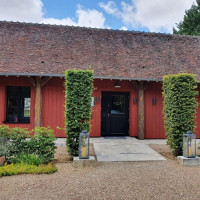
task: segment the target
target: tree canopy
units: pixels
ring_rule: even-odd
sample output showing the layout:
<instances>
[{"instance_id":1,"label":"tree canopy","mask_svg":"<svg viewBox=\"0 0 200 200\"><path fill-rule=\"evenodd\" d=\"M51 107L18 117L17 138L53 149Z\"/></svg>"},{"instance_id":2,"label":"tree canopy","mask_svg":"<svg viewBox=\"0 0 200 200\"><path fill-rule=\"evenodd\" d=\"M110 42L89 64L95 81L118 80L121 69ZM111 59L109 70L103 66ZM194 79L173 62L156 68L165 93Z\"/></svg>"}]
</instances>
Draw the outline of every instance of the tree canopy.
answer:
<instances>
[{"instance_id":1,"label":"tree canopy","mask_svg":"<svg viewBox=\"0 0 200 200\"><path fill-rule=\"evenodd\" d=\"M173 34L188 35L200 36L200 0L196 0L196 4L195 5L194 3L190 9L185 11L185 15L184 16L183 21L182 21L175 25L178 27L174 28L173 26Z\"/></svg>"}]
</instances>

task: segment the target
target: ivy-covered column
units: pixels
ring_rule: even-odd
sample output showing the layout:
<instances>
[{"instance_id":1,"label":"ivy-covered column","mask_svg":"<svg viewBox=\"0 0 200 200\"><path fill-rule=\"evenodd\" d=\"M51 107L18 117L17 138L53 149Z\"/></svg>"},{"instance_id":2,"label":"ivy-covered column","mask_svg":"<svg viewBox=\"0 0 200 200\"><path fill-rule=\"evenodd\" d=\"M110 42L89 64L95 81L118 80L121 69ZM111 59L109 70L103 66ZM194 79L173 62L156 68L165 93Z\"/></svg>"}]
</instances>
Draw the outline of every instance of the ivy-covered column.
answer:
<instances>
[{"instance_id":1,"label":"ivy-covered column","mask_svg":"<svg viewBox=\"0 0 200 200\"><path fill-rule=\"evenodd\" d=\"M175 156L182 155L183 135L185 133L188 131L194 131L195 125L195 117L197 105L196 97L198 93L196 90L197 86L197 81L193 74L186 74L182 73L180 74L172 75L168 75L164 77L163 82L163 86L164 108L164 115L165 131L167 135L167 143L171 148Z\"/></svg>"},{"instance_id":2,"label":"ivy-covered column","mask_svg":"<svg viewBox=\"0 0 200 200\"><path fill-rule=\"evenodd\" d=\"M91 97L93 86L93 71L89 70L68 70L65 74L66 82L65 80L65 85L66 91L65 91L66 125L66 130L67 138L66 142L68 149L69 154L74 156L78 156L79 144L79 135L81 131L85 130L89 132L90 131L91 109Z\"/></svg>"}]
</instances>

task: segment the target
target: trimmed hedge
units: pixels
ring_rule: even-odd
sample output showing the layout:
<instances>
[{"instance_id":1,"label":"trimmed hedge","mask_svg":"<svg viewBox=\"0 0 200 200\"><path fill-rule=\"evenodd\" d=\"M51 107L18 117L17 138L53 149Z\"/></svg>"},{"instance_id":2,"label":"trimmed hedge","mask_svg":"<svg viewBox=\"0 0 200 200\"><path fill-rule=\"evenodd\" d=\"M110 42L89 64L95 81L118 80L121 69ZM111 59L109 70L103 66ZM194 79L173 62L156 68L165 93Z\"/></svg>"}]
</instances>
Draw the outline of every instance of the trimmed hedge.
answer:
<instances>
[{"instance_id":1,"label":"trimmed hedge","mask_svg":"<svg viewBox=\"0 0 200 200\"><path fill-rule=\"evenodd\" d=\"M164 117L165 129L167 136L167 143L172 149L174 155L182 155L183 135L185 133L188 131L194 131L195 125L195 119L196 109L198 105L196 99L198 92L196 91L197 85L197 81L194 75L190 74L181 73L174 75L168 75L164 76L163 81L163 86L164 108Z\"/></svg>"},{"instance_id":2,"label":"trimmed hedge","mask_svg":"<svg viewBox=\"0 0 200 200\"><path fill-rule=\"evenodd\" d=\"M25 130L27 129L19 128L8 128L10 127L4 125L0 125L0 137L6 138L5 146L5 150L4 148L0 149L0 155L5 155L9 162L14 162L19 161L20 163L20 159L24 160L32 160L35 155L36 160L38 158L43 163L47 163L53 160L56 147L54 142L55 140L56 139L52 129L44 127L37 127L30 131ZM33 137L31 134L34 133Z\"/></svg>"},{"instance_id":3,"label":"trimmed hedge","mask_svg":"<svg viewBox=\"0 0 200 200\"><path fill-rule=\"evenodd\" d=\"M66 111L66 128L67 138L66 142L68 149L69 154L75 156L77 156L79 151L79 135L82 130L87 130L88 132L90 131L91 109L91 97L93 86L93 71L91 70L67 70L65 73L65 79L66 77L65 85L66 91L65 95L66 103L65 101Z\"/></svg>"}]
</instances>

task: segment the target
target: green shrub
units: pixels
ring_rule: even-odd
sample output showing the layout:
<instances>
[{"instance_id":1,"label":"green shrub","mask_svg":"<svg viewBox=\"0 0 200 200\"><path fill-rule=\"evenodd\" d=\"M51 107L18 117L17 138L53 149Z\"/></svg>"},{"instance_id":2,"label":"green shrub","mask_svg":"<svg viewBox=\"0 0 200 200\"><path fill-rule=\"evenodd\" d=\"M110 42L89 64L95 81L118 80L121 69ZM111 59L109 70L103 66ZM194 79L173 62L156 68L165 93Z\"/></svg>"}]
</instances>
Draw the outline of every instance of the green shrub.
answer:
<instances>
[{"instance_id":1,"label":"green shrub","mask_svg":"<svg viewBox=\"0 0 200 200\"><path fill-rule=\"evenodd\" d=\"M195 125L195 116L197 105L196 97L198 93L196 90L197 86L197 81L193 74L186 74L182 73L184 74L170 75L164 76L163 81L163 86L164 108L164 117L165 129L167 136L167 143L171 148L175 156L176 155L182 155L183 135L185 133L188 131L194 131Z\"/></svg>"},{"instance_id":2,"label":"green shrub","mask_svg":"<svg viewBox=\"0 0 200 200\"><path fill-rule=\"evenodd\" d=\"M47 163L53 160L56 147L55 142L54 144L55 139L56 139L52 129L43 127L37 127L31 131L35 132L34 133L34 135L29 142L29 146L31 146L31 153L38 155L44 162L45 163Z\"/></svg>"},{"instance_id":3,"label":"green shrub","mask_svg":"<svg viewBox=\"0 0 200 200\"><path fill-rule=\"evenodd\" d=\"M65 95L66 103L65 102L66 110L66 130L67 138L66 142L69 154L72 155L78 155L79 143L79 135L82 130L87 130L89 133L90 129L91 109L91 97L93 85L93 71L89 70L69 70L65 72L65 79L66 77L65 85L66 91Z\"/></svg>"},{"instance_id":4,"label":"green shrub","mask_svg":"<svg viewBox=\"0 0 200 200\"><path fill-rule=\"evenodd\" d=\"M3 156L5 156L7 153L7 148L5 144L0 144L0 157Z\"/></svg>"},{"instance_id":5,"label":"green shrub","mask_svg":"<svg viewBox=\"0 0 200 200\"><path fill-rule=\"evenodd\" d=\"M25 164L23 162L21 163L7 165L0 167L0 177L3 176L8 176L22 174L51 174L57 171L57 168L53 165L50 163L47 165L38 165L40 166Z\"/></svg>"},{"instance_id":6,"label":"green shrub","mask_svg":"<svg viewBox=\"0 0 200 200\"><path fill-rule=\"evenodd\" d=\"M11 134L9 126L4 125L0 125L0 137L3 138L4 138L8 140L9 139Z\"/></svg>"},{"instance_id":7,"label":"green shrub","mask_svg":"<svg viewBox=\"0 0 200 200\"><path fill-rule=\"evenodd\" d=\"M37 163L41 161L44 163L47 163L53 160L56 147L54 141L55 141L55 137L52 129L43 127L37 127L31 131L35 134L32 137L30 133L24 129L20 128L10 128L10 140L7 144L7 151L6 158L7 156L9 162L14 162L21 161L21 159L34 159L33 155L38 156L39 161L34 161ZM28 154L32 154L29 156L28 158Z\"/></svg>"},{"instance_id":8,"label":"green shrub","mask_svg":"<svg viewBox=\"0 0 200 200\"><path fill-rule=\"evenodd\" d=\"M37 166L42 164L46 162L45 161L42 157L40 157L36 154L28 154L22 153L17 155L9 161L12 163L21 163L21 162L25 164L31 165L35 165Z\"/></svg>"},{"instance_id":9,"label":"green shrub","mask_svg":"<svg viewBox=\"0 0 200 200\"><path fill-rule=\"evenodd\" d=\"M9 160L12 157L22 153L22 152L26 153L30 153L29 152L30 147L28 141L26 140L29 136L30 138L29 132L22 128L10 128L10 140L7 144L7 148L8 150L6 156Z\"/></svg>"},{"instance_id":10,"label":"green shrub","mask_svg":"<svg viewBox=\"0 0 200 200\"><path fill-rule=\"evenodd\" d=\"M7 150L8 150L7 147L7 143L10 137L10 128L8 126L4 125L0 125L0 156L3 156L7 154L8 153Z\"/></svg>"}]
</instances>

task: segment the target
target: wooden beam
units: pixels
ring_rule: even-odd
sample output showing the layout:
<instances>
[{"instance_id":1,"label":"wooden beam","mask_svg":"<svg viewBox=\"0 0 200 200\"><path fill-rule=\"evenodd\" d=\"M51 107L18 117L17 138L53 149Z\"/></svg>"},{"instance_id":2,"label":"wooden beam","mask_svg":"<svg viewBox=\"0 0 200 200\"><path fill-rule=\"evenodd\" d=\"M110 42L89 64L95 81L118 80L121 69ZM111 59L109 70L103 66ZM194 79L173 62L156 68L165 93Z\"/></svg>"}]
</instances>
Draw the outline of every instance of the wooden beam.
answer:
<instances>
[{"instance_id":1,"label":"wooden beam","mask_svg":"<svg viewBox=\"0 0 200 200\"><path fill-rule=\"evenodd\" d=\"M132 81L132 85L138 90L139 90L139 82L137 81Z\"/></svg>"},{"instance_id":2,"label":"wooden beam","mask_svg":"<svg viewBox=\"0 0 200 200\"><path fill-rule=\"evenodd\" d=\"M41 86L43 87L52 77L44 77L41 81Z\"/></svg>"},{"instance_id":3,"label":"wooden beam","mask_svg":"<svg viewBox=\"0 0 200 200\"><path fill-rule=\"evenodd\" d=\"M148 89L151 84L150 82L144 82L144 90Z\"/></svg>"},{"instance_id":4,"label":"wooden beam","mask_svg":"<svg viewBox=\"0 0 200 200\"><path fill-rule=\"evenodd\" d=\"M138 84L138 139L144 139L144 82L142 81L141 80Z\"/></svg>"},{"instance_id":5,"label":"wooden beam","mask_svg":"<svg viewBox=\"0 0 200 200\"><path fill-rule=\"evenodd\" d=\"M36 77L35 93L35 127L40 127L42 124L41 116L42 104L42 95L41 90L42 84L41 86L42 80L41 80L42 78L40 77Z\"/></svg>"},{"instance_id":6,"label":"wooden beam","mask_svg":"<svg viewBox=\"0 0 200 200\"><path fill-rule=\"evenodd\" d=\"M33 87L35 87L35 79L34 78L25 76L28 81L30 82Z\"/></svg>"}]
</instances>

